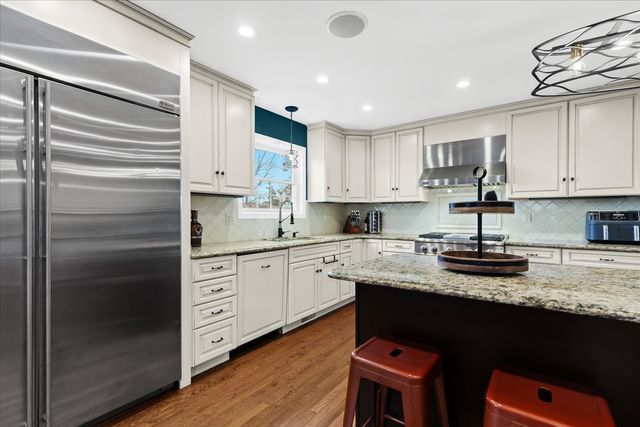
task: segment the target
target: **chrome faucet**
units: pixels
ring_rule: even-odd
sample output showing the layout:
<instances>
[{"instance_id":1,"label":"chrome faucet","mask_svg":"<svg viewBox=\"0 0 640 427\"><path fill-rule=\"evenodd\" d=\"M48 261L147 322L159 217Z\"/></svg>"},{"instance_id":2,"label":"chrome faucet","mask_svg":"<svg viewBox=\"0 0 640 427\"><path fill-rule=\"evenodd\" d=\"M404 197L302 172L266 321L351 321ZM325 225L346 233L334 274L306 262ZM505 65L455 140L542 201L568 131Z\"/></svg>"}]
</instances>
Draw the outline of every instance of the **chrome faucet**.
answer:
<instances>
[{"instance_id":1,"label":"chrome faucet","mask_svg":"<svg viewBox=\"0 0 640 427\"><path fill-rule=\"evenodd\" d=\"M295 224L294 219L294 208L293 203L289 200L284 200L286 201L282 202L279 208L278 225L278 238L282 238L288 231L284 231L282 228L282 223L289 218L290 218L290 223L291 225ZM289 215L287 217L283 218L282 217L282 210L283 206L287 203L289 203L291 207L291 211ZM295 232L294 235L295 237Z\"/></svg>"}]
</instances>

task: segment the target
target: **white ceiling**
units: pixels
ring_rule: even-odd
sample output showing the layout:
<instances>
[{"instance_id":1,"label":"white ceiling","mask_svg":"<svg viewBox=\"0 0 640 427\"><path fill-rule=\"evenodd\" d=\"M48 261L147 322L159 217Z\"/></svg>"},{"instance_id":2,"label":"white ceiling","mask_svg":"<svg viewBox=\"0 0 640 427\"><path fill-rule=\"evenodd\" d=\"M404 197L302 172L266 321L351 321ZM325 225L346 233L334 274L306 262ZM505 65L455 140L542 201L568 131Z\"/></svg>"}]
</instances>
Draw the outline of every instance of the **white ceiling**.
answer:
<instances>
[{"instance_id":1,"label":"white ceiling","mask_svg":"<svg viewBox=\"0 0 640 427\"><path fill-rule=\"evenodd\" d=\"M295 118L304 123L326 120L350 129L372 129L530 98L535 81L530 73L535 63L530 51L537 44L567 31L637 9L638 1L478 1L456 2L362 1L136 1L139 5L196 36L191 44L193 59L257 88L257 105L286 116L284 106L292 104L301 107ZM354 39L339 39L326 32L326 21L333 13L355 9L368 17L368 28ZM242 38L237 30L243 24L256 30L254 38ZM331 81L323 86L315 82L318 75L327 75ZM460 79L470 79L471 85L465 89L455 88ZM367 102L373 106L372 111L364 112L361 106Z\"/></svg>"}]
</instances>

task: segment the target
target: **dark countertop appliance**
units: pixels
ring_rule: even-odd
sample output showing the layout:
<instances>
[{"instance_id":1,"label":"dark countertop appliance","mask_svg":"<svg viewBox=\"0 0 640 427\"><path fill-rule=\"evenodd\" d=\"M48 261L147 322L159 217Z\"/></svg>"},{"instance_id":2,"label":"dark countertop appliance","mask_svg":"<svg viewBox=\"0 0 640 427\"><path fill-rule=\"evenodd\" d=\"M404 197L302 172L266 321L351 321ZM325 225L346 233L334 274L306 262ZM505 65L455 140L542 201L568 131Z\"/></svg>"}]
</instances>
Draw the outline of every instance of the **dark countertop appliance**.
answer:
<instances>
[{"instance_id":1,"label":"dark countertop appliance","mask_svg":"<svg viewBox=\"0 0 640 427\"><path fill-rule=\"evenodd\" d=\"M611 242L631 244L640 244L640 211L589 211L586 215L586 240L593 242Z\"/></svg>"}]
</instances>

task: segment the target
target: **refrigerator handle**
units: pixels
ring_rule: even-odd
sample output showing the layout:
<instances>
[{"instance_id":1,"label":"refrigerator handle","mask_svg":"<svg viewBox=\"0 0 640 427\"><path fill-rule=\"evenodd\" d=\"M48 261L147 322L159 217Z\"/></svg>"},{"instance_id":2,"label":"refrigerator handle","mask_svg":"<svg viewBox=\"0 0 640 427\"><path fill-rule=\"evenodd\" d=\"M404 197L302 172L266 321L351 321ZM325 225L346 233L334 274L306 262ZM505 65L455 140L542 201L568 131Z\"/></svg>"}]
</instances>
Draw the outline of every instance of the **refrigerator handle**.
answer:
<instances>
[{"instance_id":1,"label":"refrigerator handle","mask_svg":"<svg viewBox=\"0 0 640 427\"><path fill-rule=\"evenodd\" d=\"M39 80L39 100L40 110L39 133L39 147L42 184L41 207L40 211L43 216L43 229L41 235L41 245L42 251L40 255L44 268L44 306L45 310L44 323L44 371L41 377L44 384L44 406L40 411L40 425L50 425L51 361L51 263L50 259L51 249L51 132L50 83L45 80Z\"/></svg>"},{"instance_id":2,"label":"refrigerator handle","mask_svg":"<svg viewBox=\"0 0 640 427\"><path fill-rule=\"evenodd\" d=\"M27 359L26 384L27 425L33 425L35 392L34 384L34 338L33 309L34 287L33 272L34 264L34 189L34 129L35 125L34 116L34 80L32 76L26 75L23 81L23 93L25 129L26 129L24 145L25 159L26 198L25 202L26 222L25 238L26 256L26 352Z\"/></svg>"}]
</instances>

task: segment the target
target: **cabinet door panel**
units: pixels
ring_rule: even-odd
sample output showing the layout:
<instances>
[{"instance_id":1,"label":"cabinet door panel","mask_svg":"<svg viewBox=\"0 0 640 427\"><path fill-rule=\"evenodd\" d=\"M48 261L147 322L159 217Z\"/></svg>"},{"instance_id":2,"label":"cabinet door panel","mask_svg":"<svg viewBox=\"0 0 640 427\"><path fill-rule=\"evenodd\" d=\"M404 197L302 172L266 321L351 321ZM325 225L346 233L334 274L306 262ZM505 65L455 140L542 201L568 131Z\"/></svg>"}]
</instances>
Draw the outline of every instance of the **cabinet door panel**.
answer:
<instances>
[{"instance_id":1,"label":"cabinet door panel","mask_svg":"<svg viewBox=\"0 0 640 427\"><path fill-rule=\"evenodd\" d=\"M573 179L570 183L570 195L575 196L628 195L640 193L638 174L640 166L638 135L639 114L637 108L638 94L618 94L584 99L570 103L570 150L572 158L570 165L570 174Z\"/></svg>"},{"instance_id":2,"label":"cabinet door panel","mask_svg":"<svg viewBox=\"0 0 640 427\"><path fill-rule=\"evenodd\" d=\"M369 195L369 137L349 136L346 139L346 200L350 202L364 202L368 201Z\"/></svg>"},{"instance_id":3,"label":"cabinet door panel","mask_svg":"<svg viewBox=\"0 0 640 427\"><path fill-rule=\"evenodd\" d=\"M327 131L325 145L326 153L325 157L326 165L326 182L327 186L326 193L326 201L344 201L343 163L344 155L344 137L331 131Z\"/></svg>"},{"instance_id":4,"label":"cabinet door panel","mask_svg":"<svg viewBox=\"0 0 640 427\"><path fill-rule=\"evenodd\" d=\"M347 281L341 280L340 283L340 301L348 299L355 295L355 283L351 281ZM351 265L353 261L351 252L346 254L340 254L340 266L347 266Z\"/></svg>"},{"instance_id":5,"label":"cabinet door panel","mask_svg":"<svg viewBox=\"0 0 640 427\"><path fill-rule=\"evenodd\" d=\"M219 95L219 108L220 114L219 119L220 187L221 193L240 195L249 195L253 193L254 170L254 102L252 97L220 84Z\"/></svg>"},{"instance_id":6,"label":"cabinet door panel","mask_svg":"<svg viewBox=\"0 0 640 427\"><path fill-rule=\"evenodd\" d=\"M287 322L290 323L315 313L317 304L316 301L317 293L316 291L318 279L319 262L316 260L310 260L289 265L288 311Z\"/></svg>"},{"instance_id":7,"label":"cabinet door panel","mask_svg":"<svg viewBox=\"0 0 640 427\"><path fill-rule=\"evenodd\" d=\"M364 259L365 261L373 259L382 256L382 240L372 239L364 239Z\"/></svg>"},{"instance_id":8,"label":"cabinet door panel","mask_svg":"<svg viewBox=\"0 0 640 427\"><path fill-rule=\"evenodd\" d=\"M217 169L218 155L217 135L215 131L216 126L217 107L216 103L217 95L217 83L213 81L206 81L192 76L190 82L190 119L191 135L189 153L190 168L189 173L192 191L215 192L219 190L215 170Z\"/></svg>"},{"instance_id":9,"label":"cabinet door panel","mask_svg":"<svg viewBox=\"0 0 640 427\"><path fill-rule=\"evenodd\" d=\"M340 281L328 276L329 272L336 268L339 264L337 257L336 260L326 263L322 261L320 262L321 276L320 284L318 288L318 311L331 306L339 302L340 300Z\"/></svg>"},{"instance_id":10,"label":"cabinet door panel","mask_svg":"<svg viewBox=\"0 0 640 427\"><path fill-rule=\"evenodd\" d=\"M286 298L287 260L287 251L279 251L238 257L238 278L239 288L238 293L239 307L239 342L244 343L279 328L285 324L286 313L285 302Z\"/></svg>"},{"instance_id":11,"label":"cabinet door panel","mask_svg":"<svg viewBox=\"0 0 640 427\"><path fill-rule=\"evenodd\" d=\"M418 184L420 175L422 173L423 129L415 129L396 133L396 147L395 151L396 157L396 180L395 201L418 201L423 200L423 188Z\"/></svg>"},{"instance_id":12,"label":"cabinet door panel","mask_svg":"<svg viewBox=\"0 0 640 427\"><path fill-rule=\"evenodd\" d=\"M567 150L567 103L558 103L549 105L510 112L507 117L508 192L508 198L549 197L566 197L568 189Z\"/></svg>"},{"instance_id":13,"label":"cabinet door panel","mask_svg":"<svg viewBox=\"0 0 640 427\"><path fill-rule=\"evenodd\" d=\"M390 201L394 201L395 175L395 133L373 136L371 145L372 155L372 173L371 182L372 200L376 202Z\"/></svg>"}]
</instances>

